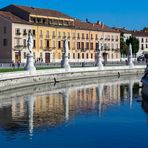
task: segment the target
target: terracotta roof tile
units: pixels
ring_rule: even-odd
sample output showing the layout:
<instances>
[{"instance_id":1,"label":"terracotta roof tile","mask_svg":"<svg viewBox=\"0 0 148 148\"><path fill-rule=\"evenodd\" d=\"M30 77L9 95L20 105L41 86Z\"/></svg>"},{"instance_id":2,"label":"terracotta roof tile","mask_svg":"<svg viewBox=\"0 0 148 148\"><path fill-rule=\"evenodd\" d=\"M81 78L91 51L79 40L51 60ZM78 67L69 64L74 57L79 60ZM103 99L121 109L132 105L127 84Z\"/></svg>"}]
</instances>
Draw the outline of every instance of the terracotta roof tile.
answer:
<instances>
[{"instance_id":1,"label":"terracotta roof tile","mask_svg":"<svg viewBox=\"0 0 148 148\"><path fill-rule=\"evenodd\" d=\"M22 6L14 5L14 6L19 8L31 14L35 15L48 16L60 18L64 18L71 19L71 17L58 11L46 9L36 8L32 7Z\"/></svg>"},{"instance_id":2,"label":"terracotta roof tile","mask_svg":"<svg viewBox=\"0 0 148 148\"><path fill-rule=\"evenodd\" d=\"M0 16L1 16L13 22L20 23L30 23L24 20L19 17L18 17L10 12L0 11Z\"/></svg>"}]
</instances>

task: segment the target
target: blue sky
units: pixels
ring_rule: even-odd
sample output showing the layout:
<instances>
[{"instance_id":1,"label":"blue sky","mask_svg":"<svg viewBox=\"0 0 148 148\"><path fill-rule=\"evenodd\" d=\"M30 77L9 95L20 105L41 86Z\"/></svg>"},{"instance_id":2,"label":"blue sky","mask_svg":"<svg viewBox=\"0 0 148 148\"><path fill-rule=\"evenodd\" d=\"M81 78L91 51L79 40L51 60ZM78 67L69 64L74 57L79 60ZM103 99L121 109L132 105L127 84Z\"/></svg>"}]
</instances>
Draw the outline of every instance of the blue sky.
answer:
<instances>
[{"instance_id":1,"label":"blue sky","mask_svg":"<svg viewBox=\"0 0 148 148\"><path fill-rule=\"evenodd\" d=\"M141 29L144 27L148 26L148 1L146 0L139 0L141 1L133 0L122 0L124 1L116 0L66 0L0 0L0 6L1 8L8 5L13 3L14 4L25 5L29 6L47 8L56 10L60 11L77 18L84 20L87 18L92 22L96 22L97 20L101 21L110 26L123 27L125 27L131 29Z\"/></svg>"}]
</instances>

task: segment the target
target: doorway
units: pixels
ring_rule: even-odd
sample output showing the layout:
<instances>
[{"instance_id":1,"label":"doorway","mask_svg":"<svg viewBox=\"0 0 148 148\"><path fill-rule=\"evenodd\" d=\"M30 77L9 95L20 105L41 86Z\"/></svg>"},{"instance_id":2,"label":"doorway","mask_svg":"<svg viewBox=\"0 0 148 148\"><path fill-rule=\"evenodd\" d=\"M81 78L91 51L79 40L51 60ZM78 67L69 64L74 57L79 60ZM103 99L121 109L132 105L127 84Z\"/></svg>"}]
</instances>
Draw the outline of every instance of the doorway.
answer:
<instances>
[{"instance_id":1,"label":"doorway","mask_svg":"<svg viewBox=\"0 0 148 148\"><path fill-rule=\"evenodd\" d=\"M17 52L15 52L15 62L19 62L17 61L21 62L21 52L19 51Z\"/></svg>"},{"instance_id":2,"label":"doorway","mask_svg":"<svg viewBox=\"0 0 148 148\"><path fill-rule=\"evenodd\" d=\"M50 53L45 53L45 61L46 63L50 63Z\"/></svg>"}]
</instances>

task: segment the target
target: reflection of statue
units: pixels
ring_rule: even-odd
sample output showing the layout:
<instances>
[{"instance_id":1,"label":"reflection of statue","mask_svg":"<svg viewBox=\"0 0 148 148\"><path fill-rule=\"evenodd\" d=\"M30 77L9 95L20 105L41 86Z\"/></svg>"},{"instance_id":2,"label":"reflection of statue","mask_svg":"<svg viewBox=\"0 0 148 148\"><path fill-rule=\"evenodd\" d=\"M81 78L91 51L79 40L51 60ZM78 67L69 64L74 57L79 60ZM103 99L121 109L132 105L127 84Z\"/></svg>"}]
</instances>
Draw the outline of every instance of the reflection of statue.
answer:
<instances>
[{"instance_id":1,"label":"reflection of statue","mask_svg":"<svg viewBox=\"0 0 148 148\"><path fill-rule=\"evenodd\" d=\"M30 31L28 35L27 45L29 52L32 53L33 43L33 39Z\"/></svg>"}]
</instances>

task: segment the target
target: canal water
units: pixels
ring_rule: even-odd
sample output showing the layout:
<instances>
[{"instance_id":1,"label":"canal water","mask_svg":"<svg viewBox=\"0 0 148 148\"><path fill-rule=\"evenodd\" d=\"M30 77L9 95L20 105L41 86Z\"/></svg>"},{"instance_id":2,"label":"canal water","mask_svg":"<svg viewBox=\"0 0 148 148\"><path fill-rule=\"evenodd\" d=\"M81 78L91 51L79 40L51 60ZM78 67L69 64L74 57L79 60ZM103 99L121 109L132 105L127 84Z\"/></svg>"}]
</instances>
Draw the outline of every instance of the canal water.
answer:
<instances>
[{"instance_id":1,"label":"canal water","mask_svg":"<svg viewBox=\"0 0 148 148\"><path fill-rule=\"evenodd\" d=\"M0 148L59 148L99 148L97 147L106 148L108 147L113 148L126 148L124 147L144 148L148 147L148 117L147 113L148 109L148 105L147 101L142 99L141 94L141 89L140 76L138 77L127 77L119 78L93 79L70 82L66 82L54 84L50 84L35 86L4 92L0 94Z\"/></svg>"}]
</instances>

